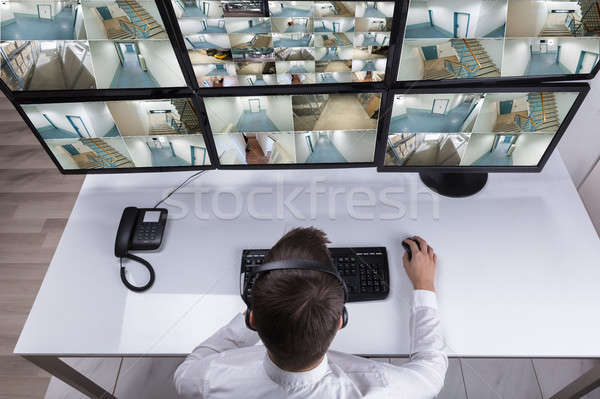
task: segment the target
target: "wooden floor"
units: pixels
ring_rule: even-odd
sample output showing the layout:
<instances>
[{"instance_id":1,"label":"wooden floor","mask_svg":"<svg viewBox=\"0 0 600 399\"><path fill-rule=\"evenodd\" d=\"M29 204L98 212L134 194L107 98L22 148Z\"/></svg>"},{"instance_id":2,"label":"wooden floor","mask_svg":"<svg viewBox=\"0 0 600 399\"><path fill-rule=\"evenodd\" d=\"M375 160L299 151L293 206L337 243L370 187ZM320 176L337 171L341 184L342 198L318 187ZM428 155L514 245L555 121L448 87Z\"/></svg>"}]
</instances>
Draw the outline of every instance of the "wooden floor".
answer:
<instances>
[{"instance_id":1,"label":"wooden floor","mask_svg":"<svg viewBox=\"0 0 600 399\"><path fill-rule=\"evenodd\" d=\"M28 314L83 181L83 176L64 176L60 174L34 136L7 99L0 93L0 398L43 398L50 380L47 374L28 362L12 355L13 349Z\"/></svg>"},{"instance_id":2,"label":"wooden floor","mask_svg":"<svg viewBox=\"0 0 600 399\"><path fill-rule=\"evenodd\" d=\"M8 101L0 96L0 382L0 399L34 398L63 399L84 397L54 378L48 390L49 375L21 358L12 355L13 349L72 208L83 181L83 176L64 176L59 173L45 152ZM547 398L598 362L590 360L474 359L451 359L445 387L439 398L514 399ZM122 399L166 399L175 397L170 382L171 373L182 359L109 359L71 359L70 364ZM400 365L406 359L378 359ZM585 397L600 399L600 390Z\"/></svg>"}]
</instances>

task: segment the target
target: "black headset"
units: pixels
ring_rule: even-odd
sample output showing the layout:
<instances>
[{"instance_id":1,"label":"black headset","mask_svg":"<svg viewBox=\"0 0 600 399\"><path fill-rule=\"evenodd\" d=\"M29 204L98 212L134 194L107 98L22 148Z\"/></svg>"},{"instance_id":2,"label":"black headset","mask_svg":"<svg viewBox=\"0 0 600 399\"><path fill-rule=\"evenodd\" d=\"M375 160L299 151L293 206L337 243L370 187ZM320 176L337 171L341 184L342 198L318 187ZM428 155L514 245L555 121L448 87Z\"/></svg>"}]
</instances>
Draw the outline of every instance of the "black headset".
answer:
<instances>
[{"instance_id":1,"label":"black headset","mask_svg":"<svg viewBox=\"0 0 600 399\"><path fill-rule=\"evenodd\" d=\"M254 284L260 273L275 270L311 270L323 272L335 277L338 282L342 285L344 293L344 304L348 299L348 292L346 284L333 265L325 265L321 263L309 260L299 259L287 259L285 260L275 261L256 266L246 267L246 273L251 273L251 276L243 282L243 287L241 294L243 300L247 306L245 317L246 326L251 330L255 330L250 323L250 312L252 309L252 298L249 291L254 287ZM342 328L346 327L348 320L348 314L345 305L342 312Z\"/></svg>"}]
</instances>

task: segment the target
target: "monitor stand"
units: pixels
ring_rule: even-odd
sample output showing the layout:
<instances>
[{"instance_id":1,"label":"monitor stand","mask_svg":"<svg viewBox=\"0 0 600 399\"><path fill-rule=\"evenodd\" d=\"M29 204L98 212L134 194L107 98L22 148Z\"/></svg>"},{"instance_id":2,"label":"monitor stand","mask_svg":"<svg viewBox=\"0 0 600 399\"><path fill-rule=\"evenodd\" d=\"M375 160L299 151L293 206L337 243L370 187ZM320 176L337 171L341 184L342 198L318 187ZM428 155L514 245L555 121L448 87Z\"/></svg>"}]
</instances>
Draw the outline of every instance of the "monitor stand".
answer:
<instances>
[{"instance_id":1,"label":"monitor stand","mask_svg":"<svg viewBox=\"0 0 600 399\"><path fill-rule=\"evenodd\" d=\"M420 177L423 183L432 190L443 196L452 197L465 197L473 195L483 189L487 181L488 177L488 173L435 173L421 172Z\"/></svg>"}]
</instances>

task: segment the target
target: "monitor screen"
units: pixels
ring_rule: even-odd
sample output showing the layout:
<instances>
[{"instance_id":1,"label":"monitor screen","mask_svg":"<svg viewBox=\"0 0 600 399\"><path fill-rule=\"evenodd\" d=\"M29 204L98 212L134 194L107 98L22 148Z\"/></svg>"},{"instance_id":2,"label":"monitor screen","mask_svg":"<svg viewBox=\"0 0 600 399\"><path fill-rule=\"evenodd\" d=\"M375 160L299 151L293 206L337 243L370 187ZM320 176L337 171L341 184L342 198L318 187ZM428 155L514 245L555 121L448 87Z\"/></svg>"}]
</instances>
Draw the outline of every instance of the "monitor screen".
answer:
<instances>
[{"instance_id":1,"label":"monitor screen","mask_svg":"<svg viewBox=\"0 0 600 399\"><path fill-rule=\"evenodd\" d=\"M478 93L400 94L395 94L387 139L384 166L403 167L466 167L470 166L493 167L537 166L549 147L567 114L571 109L579 95L578 91Z\"/></svg>"},{"instance_id":2,"label":"monitor screen","mask_svg":"<svg viewBox=\"0 0 600 399\"><path fill-rule=\"evenodd\" d=\"M67 103L28 104L21 106L38 134L63 170L83 170L129 168L210 166L210 160L194 105L189 98L175 98L171 99Z\"/></svg>"},{"instance_id":3,"label":"monitor screen","mask_svg":"<svg viewBox=\"0 0 600 399\"><path fill-rule=\"evenodd\" d=\"M354 94L325 94L265 96L221 97L204 98L204 100L219 160L221 165L312 164L332 164L373 163L374 159L381 95L377 93L358 93Z\"/></svg>"},{"instance_id":4,"label":"monitor screen","mask_svg":"<svg viewBox=\"0 0 600 399\"><path fill-rule=\"evenodd\" d=\"M171 0L172 5L175 11L194 71L200 87L288 85L323 83L375 82L383 80L386 68L394 7L394 2L352 1L208 1L186 2Z\"/></svg>"},{"instance_id":5,"label":"monitor screen","mask_svg":"<svg viewBox=\"0 0 600 399\"><path fill-rule=\"evenodd\" d=\"M0 6L0 58L1 78L12 91L154 88L161 87L185 87L186 83L156 5L154 1L132 0L115 1L111 0L6 0Z\"/></svg>"},{"instance_id":6,"label":"monitor screen","mask_svg":"<svg viewBox=\"0 0 600 399\"><path fill-rule=\"evenodd\" d=\"M574 75L585 75L594 72L600 56L600 9L597 2L589 1L486 0L482 1L446 0L410 0L406 22L397 81L409 81L490 78L540 77Z\"/></svg>"}]
</instances>

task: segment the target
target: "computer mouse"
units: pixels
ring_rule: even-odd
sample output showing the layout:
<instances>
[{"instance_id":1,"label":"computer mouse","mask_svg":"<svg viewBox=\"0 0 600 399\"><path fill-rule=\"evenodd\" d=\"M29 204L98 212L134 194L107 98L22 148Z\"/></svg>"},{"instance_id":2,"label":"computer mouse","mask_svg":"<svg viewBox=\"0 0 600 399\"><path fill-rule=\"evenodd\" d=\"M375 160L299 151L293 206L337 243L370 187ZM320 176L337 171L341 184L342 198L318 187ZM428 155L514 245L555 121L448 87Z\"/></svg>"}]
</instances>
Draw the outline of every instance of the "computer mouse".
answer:
<instances>
[{"instance_id":1,"label":"computer mouse","mask_svg":"<svg viewBox=\"0 0 600 399\"><path fill-rule=\"evenodd\" d=\"M412 258L412 251L410 245L403 240L402 243L402 245L407 253L408 253L408 259L411 260ZM411 238L406 238L409 240L411 240L416 243L417 247L420 249L421 249L420 245L418 241Z\"/></svg>"}]
</instances>

